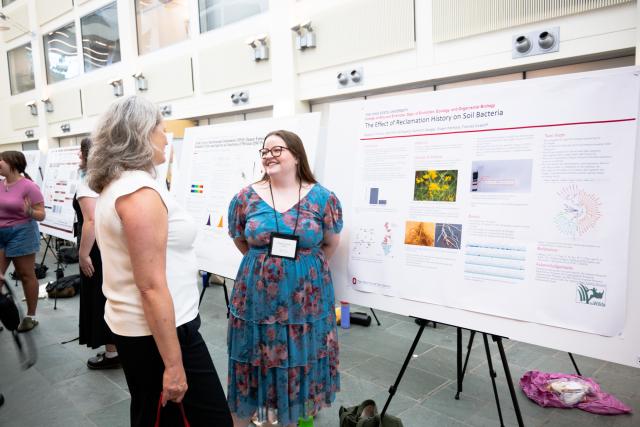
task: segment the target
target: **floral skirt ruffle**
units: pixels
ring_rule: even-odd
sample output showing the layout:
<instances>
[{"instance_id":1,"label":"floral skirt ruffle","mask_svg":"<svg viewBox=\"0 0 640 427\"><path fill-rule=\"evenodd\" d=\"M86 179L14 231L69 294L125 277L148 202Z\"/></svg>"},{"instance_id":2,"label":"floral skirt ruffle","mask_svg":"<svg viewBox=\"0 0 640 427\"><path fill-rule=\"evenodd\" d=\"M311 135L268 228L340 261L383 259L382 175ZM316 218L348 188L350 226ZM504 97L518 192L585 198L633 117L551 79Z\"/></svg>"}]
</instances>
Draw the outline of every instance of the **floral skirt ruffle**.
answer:
<instances>
[{"instance_id":1,"label":"floral skirt ruffle","mask_svg":"<svg viewBox=\"0 0 640 427\"><path fill-rule=\"evenodd\" d=\"M312 323L296 324L264 324L238 318L231 313L228 339L229 347L228 398L230 410L241 418L250 418L257 413L260 422L266 421L269 413L275 414L280 425L295 424L301 416L305 418L318 412L321 408L330 406L340 388L340 380L338 370L338 349L336 323L333 313Z\"/></svg>"}]
</instances>

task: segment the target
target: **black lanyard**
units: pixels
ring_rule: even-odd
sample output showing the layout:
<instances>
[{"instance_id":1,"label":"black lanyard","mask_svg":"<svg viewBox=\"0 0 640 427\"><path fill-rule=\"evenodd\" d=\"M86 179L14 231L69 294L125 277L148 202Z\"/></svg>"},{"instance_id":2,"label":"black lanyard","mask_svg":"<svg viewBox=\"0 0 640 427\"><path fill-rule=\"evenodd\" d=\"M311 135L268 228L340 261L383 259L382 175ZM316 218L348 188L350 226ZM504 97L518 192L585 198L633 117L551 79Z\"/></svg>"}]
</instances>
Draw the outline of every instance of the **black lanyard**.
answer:
<instances>
[{"instance_id":1,"label":"black lanyard","mask_svg":"<svg viewBox=\"0 0 640 427\"><path fill-rule=\"evenodd\" d=\"M299 191L299 197L297 205L297 211L295 224L294 229L292 234L295 235L297 230L298 222L300 214L301 189L302 185L301 181L300 180ZM272 205L274 213L274 217L276 226L276 230L278 234L279 232L278 221L277 213L275 205L275 202L272 189L271 183L269 180L269 187L272 201Z\"/></svg>"}]
</instances>

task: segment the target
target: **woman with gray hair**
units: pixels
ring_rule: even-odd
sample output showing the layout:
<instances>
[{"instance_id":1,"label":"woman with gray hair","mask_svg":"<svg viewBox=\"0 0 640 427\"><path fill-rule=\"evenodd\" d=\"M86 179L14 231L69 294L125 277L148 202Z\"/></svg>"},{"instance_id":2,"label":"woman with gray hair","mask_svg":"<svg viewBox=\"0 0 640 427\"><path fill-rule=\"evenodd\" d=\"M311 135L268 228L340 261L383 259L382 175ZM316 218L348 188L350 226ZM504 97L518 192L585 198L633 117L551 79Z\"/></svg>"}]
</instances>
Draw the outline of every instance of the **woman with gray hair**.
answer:
<instances>
[{"instance_id":1,"label":"woman with gray hair","mask_svg":"<svg viewBox=\"0 0 640 427\"><path fill-rule=\"evenodd\" d=\"M164 149L167 144L162 118L157 107L142 97L132 96L112 104L100 120L93 136L94 146L90 154L87 174L89 187L100 194L96 204L95 229L104 267L103 290L106 298L105 319L114 336L131 396L131 426L146 426L154 425L159 405L175 402L183 406L186 417L192 426L231 426L232 422L222 387L205 343L198 331L199 327L197 276L194 247L196 228L189 216L154 178L154 166L165 162ZM180 405L170 404L162 410L159 426L183 425Z\"/></svg>"}]
</instances>

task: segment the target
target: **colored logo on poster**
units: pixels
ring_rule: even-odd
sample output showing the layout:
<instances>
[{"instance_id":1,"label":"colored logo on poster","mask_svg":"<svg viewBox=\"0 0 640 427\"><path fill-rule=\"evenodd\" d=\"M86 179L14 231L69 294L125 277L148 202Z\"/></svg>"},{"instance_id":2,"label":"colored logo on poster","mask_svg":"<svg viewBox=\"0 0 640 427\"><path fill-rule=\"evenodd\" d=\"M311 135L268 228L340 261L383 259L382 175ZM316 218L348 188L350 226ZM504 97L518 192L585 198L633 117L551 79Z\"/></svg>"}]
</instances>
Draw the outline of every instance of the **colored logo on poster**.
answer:
<instances>
[{"instance_id":1,"label":"colored logo on poster","mask_svg":"<svg viewBox=\"0 0 640 427\"><path fill-rule=\"evenodd\" d=\"M605 293L606 289L602 287L592 286L588 286L584 284L579 283L576 288L577 293L576 298L576 302L585 304L590 305L605 307L606 305L606 298Z\"/></svg>"}]
</instances>

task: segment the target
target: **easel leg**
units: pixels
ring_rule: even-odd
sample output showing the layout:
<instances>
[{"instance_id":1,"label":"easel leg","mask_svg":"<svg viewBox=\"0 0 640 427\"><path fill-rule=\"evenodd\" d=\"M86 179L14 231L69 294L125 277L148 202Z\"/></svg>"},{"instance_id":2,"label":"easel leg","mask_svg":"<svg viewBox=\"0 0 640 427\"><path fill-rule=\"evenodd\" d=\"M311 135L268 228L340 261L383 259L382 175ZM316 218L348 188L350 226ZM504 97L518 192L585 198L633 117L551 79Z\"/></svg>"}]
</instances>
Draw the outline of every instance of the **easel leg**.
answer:
<instances>
[{"instance_id":1,"label":"easel leg","mask_svg":"<svg viewBox=\"0 0 640 427\"><path fill-rule=\"evenodd\" d=\"M492 339L497 343L501 358L512 401L513 406L515 411L519 427L523 427L524 425L513 383L509 368L507 359L502 342L502 337L498 336L492 335Z\"/></svg>"},{"instance_id":2,"label":"easel leg","mask_svg":"<svg viewBox=\"0 0 640 427\"><path fill-rule=\"evenodd\" d=\"M577 374L577 375L582 376L582 375L579 369L572 353L570 352L568 352L568 354L570 358L575 370Z\"/></svg>"},{"instance_id":3,"label":"easel leg","mask_svg":"<svg viewBox=\"0 0 640 427\"><path fill-rule=\"evenodd\" d=\"M456 359L457 387L457 391L455 397L456 400L459 400L460 393L462 392L462 330L459 326L456 329L456 339L457 355Z\"/></svg>"},{"instance_id":4,"label":"easel leg","mask_svg":"<svg viewBox=\"0 0 640 427\"><path fill-rule=\"evenodd\" d=\"M209 285L210 273L206 272L202 272L202 290L200 294L199 303L198 307L200 307L205 291Z\"/></svg>"},{"instance_id":5,"label":"easel leg","mask_svg":"<svg viewBox=\"0 0 640 427\"><path fill-rule=\"evenodd\" d=\"M458 383L458 388L455 397L456 400L459 400L459 396L462 391L463 383L464 378L468 364L473 343L476 331L471 329L469 340L467 346L467 352L463 367L461 362L462 358L462 328L457 328L458 334L457 356L458 360L458 373L457 377Z\"/></svg>"},{"instance_id":6,"label":"easel leg","mask_svg":"<svg viewBox=\"0 0 640 427\"><path fill-rule=\"evenodd\" d=\"M227 278L225 277L222 285L224 292L225 299L227 310L227 315L226 313L227 319L228 319L230 315L230 305L227 287L226 284Z\"/></svg>"},{"instance_id":7,"label":"easel leg","mask_svg":"<svg viewBox=\"0 0 640 427\"><path fill-rule=\"evenodd\" d=\"M51 248L52 254L55 256L57 261L57 258L54 251L52 250L50 244L51 244L52 236L49 236L48 239L46 237L42 237L45 242L45 249L41 262L41 263L43 266L48 252Z\"/></svg>"},{"instance_id":8,"label":"easel leg","mask_svg":"<svg viewBox=\"0 0 640 427\"><path fill-rule=\"evenodd\" d=\"M59 251L59 246L60 241L56 240L55 251L53 248L52 251L56 260L56 264L57 266L55 271L56 277L56 282L57 282L64 277L64 267L60 257L57 251ZM55 294L54 305L54 310L57 310L57 290ZM50 235L50 242L52 238Z\"/></svg>"},{"instance_id":9,"label":"easel leg","mask_svg":"<svg viewBox=\"0 0 640 427\"><path fill-rule=\"evenodd\" d=\"M211 285L210 283L211 273L207 272L202 272L202 290L200 294L199 301L199 306L200 306L204 296L205 290ZM228 319L230 314L229 303L229 298L228 291L226 285L227 278L223 276L223 283L219 286L222 286L224 293L225 301L227 309L227 313L226 315Z\"/></svg>"},{"instance_id":10,"label":"easel leg","mask_svg":"<svg viewBox=\"0 0 640 427\"><path fill-rule=\"evenodd\" d=\"M488 364L490 377L491 379L494 395L495 400L500 422L500 426L504 427L504 423L501 409L500 402L497 390L496 381L495 379L497 375L494 370L491 355L486 332L482 334Z\"/></svg>"},{"instance_id":11,"label":"easel leg","mask_svg":"<svg viewBox=\"0 0 640 427\"><path fill-rule=\"evenodd\" d=\"M370 310L376 321L378 326L381 326L381 323L378 318L374 310L372 309L374 308L370 308Z\"/></svg>"},{"instance_id":12,"label":"easel leg","mask_svg":"<svg viewBox=\"0 0 640 427\"><path fill-rule=\"evenodd\" d=\"M382 420L395 393L407 367L414 353L416 347L420 339L426 325L428 321L421 319L420 329L418 331L410 349L406 357L402 367L396 379L394 384L389 389L389 396L380 415L380 419Z\"/></svg>"}]
</instances>

